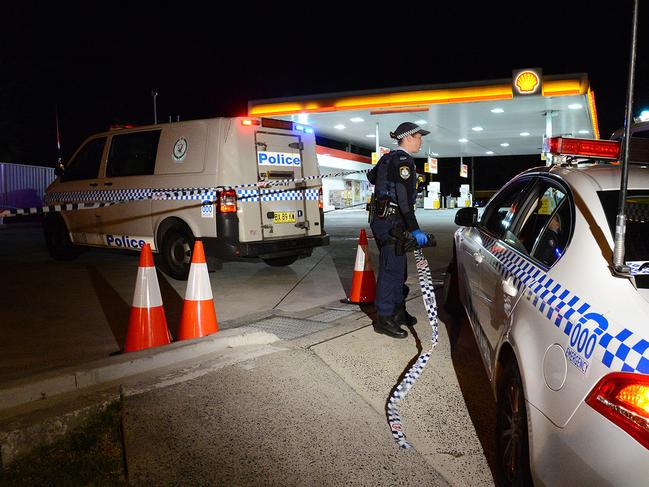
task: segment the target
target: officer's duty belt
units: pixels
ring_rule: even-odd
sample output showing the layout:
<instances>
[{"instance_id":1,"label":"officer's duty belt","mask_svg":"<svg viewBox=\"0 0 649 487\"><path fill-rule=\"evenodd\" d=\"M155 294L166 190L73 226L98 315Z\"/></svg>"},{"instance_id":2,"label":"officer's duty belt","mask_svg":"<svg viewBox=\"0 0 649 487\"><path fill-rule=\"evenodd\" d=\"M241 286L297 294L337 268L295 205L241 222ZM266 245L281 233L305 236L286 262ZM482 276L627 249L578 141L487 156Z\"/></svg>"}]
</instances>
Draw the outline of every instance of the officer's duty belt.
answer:
<instances>
[{"instance_id":1,"label":"officer's duty belt","mask_svg":"<svg viewBox=\"0 0 649 487\"><path fill-rule=\"evenodd\" d=\"M387 209L385 217L386 218L397 216L401 216L401 213L399 207L395 204L391 202L390 203Z\"/></svg>"}]
</instances>

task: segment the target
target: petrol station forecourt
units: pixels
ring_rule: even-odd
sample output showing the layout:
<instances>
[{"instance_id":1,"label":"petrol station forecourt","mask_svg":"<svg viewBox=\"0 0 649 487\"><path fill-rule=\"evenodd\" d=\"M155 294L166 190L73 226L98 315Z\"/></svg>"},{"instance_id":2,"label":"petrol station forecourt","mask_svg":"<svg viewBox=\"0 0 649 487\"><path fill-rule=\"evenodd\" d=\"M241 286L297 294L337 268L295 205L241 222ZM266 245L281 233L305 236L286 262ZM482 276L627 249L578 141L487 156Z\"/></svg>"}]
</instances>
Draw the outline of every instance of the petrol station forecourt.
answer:
<instances>
[{"instance_id":1,"label":"petrol station forecourt","mask_svg":"<svg viewBox=\"0 0 649 487\"><path fill-rule=\"evenodd\" d=\"M514 69L512 78L495 80L368 90L250 101L247 114L252 117L267 117L290 120L299 125L312 128L316 135L347 146L345 150L317 144L318 162L322 173L362 169L368 163L376 163L381 154L396 147L388 134L404 121L414 122L431 132L424 140L421 150L415 157L427 162L420 167L427 183L435 182L438 162L445 165L444 158L462 158L465 165L474 164L488 166L492 157L542 155L544 138L563 136L600 139L594 89L590 86L587 74L543 75L541 68ZM372 188L361 173L323 180L325 210L361 204L369 199ZM475 195L473 177L474 167L459 177ZM428 187L439 191L440 196L457 195L455 188ZM343 194L345 202L341 203L339 193ZM545 162L539 157L539 166ZM456 175L462 169L458 164Z\"/></svg>"}]
</instances>

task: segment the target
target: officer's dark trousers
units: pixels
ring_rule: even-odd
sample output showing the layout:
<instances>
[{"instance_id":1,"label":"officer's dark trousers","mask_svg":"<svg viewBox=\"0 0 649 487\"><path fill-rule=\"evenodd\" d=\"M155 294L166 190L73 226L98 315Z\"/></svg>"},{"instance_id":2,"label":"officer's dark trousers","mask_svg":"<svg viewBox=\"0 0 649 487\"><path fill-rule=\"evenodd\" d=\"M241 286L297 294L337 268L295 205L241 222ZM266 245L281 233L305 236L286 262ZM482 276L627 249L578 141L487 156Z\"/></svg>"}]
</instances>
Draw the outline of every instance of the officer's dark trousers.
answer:
<instances>
[{"instance_id":1,"label":"officer's dark trousers","mask_svg":"<svg viewBox=\"0 0 649 487\"><path fill-rule=\"evenodd\" d=\"M395 250L394 240L390 235L390 230L397 227L404 228L400 217L383 219L376 218L371 227L376 242L380 252L375 306L379 315L392 315L395 310L395 306L404 303L410 289L405 284L407 277L407 259L405 255L397 257Z\"/></svg>"}]
</instances>

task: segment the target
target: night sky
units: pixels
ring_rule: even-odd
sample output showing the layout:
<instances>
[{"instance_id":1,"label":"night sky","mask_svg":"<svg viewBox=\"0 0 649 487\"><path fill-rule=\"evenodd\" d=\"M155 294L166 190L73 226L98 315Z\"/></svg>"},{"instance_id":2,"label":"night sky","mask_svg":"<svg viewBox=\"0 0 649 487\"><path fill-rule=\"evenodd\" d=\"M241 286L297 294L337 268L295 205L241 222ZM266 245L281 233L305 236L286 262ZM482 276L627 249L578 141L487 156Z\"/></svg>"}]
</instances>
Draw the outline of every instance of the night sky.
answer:
<instances>
[{"instance_id":1,"label":"night sky","mask_svg":"<svg viewBox=\"0 0 649 487\"><path fill-rule=\"evenodd\" d=\"M117 123L145 124L153 121L151 88L158 89L158 111L161 122L179 114L181 120L246 114L248 100L343 91L509 78L514 68L541 67L546 75L586 72L595 91L602 137L606 137L623 123L630 46L632 1L606 2L607 10L592 1L532 2L399 2L393 5L375 3L351 8L352 3L234 2L214 2L212 8L186 2L163 4L88 2L72 7L34 5L24 2L3 6L0 44L0 161L52 166L56 159L55 110L58 106L64 161L85 137ZM649 104L649 34L649 12L641 7L635 113Z\"/></svg>"}]
</instances>

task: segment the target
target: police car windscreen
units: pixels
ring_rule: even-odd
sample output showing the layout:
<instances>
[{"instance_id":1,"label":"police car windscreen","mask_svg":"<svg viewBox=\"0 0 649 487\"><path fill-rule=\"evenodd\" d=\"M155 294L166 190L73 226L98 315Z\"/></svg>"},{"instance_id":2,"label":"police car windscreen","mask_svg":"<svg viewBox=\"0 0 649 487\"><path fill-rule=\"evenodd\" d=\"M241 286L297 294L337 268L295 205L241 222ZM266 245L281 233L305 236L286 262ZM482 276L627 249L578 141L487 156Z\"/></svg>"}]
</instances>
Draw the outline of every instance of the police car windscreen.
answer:
<instances>
[{"instance_id":1,"label":"police car windscreen","mask_svg":"<svg viewBox=\"0 0 649 487\"><path fill-rule=\"evenodd\" d=\"M649 190L629 190L627 194L626 205L627 225L625 243L625 262L649 261ZM603 191L598 192L612 235L615 236L615 223L618 207L619 190ZM649 288L649 275L636 277L637 287Z\"/></svg>"}]
</instances>

